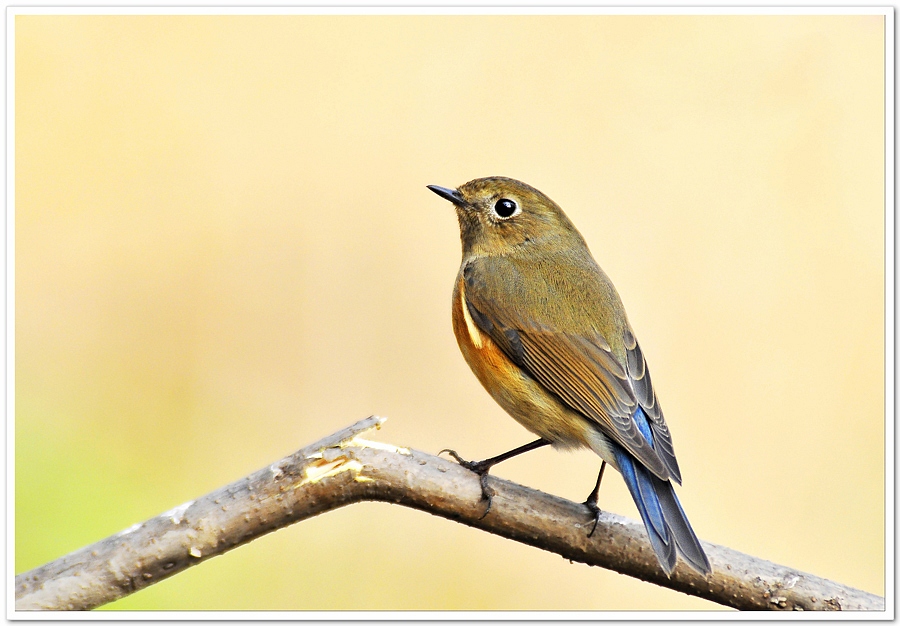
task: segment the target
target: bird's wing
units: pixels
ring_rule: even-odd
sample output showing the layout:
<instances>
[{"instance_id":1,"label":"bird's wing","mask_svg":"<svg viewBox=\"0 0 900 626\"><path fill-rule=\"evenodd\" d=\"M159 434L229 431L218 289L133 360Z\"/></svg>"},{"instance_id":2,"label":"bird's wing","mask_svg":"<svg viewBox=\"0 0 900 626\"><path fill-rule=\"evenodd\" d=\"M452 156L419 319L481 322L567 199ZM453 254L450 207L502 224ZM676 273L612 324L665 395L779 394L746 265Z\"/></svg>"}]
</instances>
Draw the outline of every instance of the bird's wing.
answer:
<instances>
[{"instance_id":1,"label":"bird's wing","mask_svg":"<svg viewBox=\"0 0 900 626\"><path fill-rule=\"evenodd\" d=\"M608 341L597 330L587 329L581 332L559 329L546 308L528 306L531 317L522 315L521 282L509 274L510 267L504 267L505 272L496 273L471 265L464 269L466 305L474 322L496 342L510 359L569 406L597 424L602 432L631 453L646 468L661 479L673 478L680 483L680 474L675 458L670 435L655 395L643 355L626 322L624 342L626 358L624 363L616 357ZM639 405L643 408L650 424L652 443L641 434L633 417Z\"/></svg>"},{"instance_id":2,"label":"bird's wing","mask_svg":"<svg viewBox=\"0 0 900 626\"><path fill-rule=\"evenodd\" d=\"M677 483L681 484L680 470L674 452L672 438L666 423L655 392L652 386L649 370L640 347L631 329L627 328L625 332L626 367L636 399L648 421L652 435L654 449L667 467L672 477Z\"/></svg>"}]
</instances>

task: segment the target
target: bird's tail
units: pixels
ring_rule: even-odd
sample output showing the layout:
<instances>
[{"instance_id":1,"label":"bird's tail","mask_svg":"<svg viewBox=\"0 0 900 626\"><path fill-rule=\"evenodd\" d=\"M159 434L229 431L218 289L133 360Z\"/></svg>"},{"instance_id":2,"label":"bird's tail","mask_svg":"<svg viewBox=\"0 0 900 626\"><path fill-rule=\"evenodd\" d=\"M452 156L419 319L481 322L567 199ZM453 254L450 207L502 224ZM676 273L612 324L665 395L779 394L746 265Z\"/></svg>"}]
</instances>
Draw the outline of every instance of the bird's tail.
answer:
<instances>
[{"instance_id":1,"label":"bird's tail","mask_svg":"<svg viewBox=\"0 0 900 626\"><path fill-rule=\"evenodd\" d=\"M649 536L652 547L663 570L670 576L676 564L676 553L680 553L686 562L695 570L703 575L711 573L711 566L680 504L670 481L663 481L635 462L625 450L617 447L615 451L617 463L637 507Z\"/></svg>"}]
</instances>

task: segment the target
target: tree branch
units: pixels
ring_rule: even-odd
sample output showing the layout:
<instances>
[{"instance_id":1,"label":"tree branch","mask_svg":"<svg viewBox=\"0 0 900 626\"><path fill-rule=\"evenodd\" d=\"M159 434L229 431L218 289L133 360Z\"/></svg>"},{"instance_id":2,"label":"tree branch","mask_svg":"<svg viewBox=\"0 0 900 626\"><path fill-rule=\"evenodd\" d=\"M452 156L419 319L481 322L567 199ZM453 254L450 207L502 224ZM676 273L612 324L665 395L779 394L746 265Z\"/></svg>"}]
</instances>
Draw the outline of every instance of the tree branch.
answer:
<instances>
[{"instance_id":1,"label":"tree branch","mask_svg":"<svg viewBox=\"0 0 900 626\"><path fill-rule=\"evenodd\" d=\"M707 579L680 563L669 579L660 569L641 523L610 513L603 513L593 537L587 537L592 518L585 506L493 477L488 478L495 494L490 514L480 520L484 510L478 476L452 462L410 449L363 440L360 435L385 421L374 415L329 436L241 480L40 567L16 577L16 610L88 610L132 593L273 530L348 504L361 501L384 501L412 507L561 555L567 559L599 566L738 609L849 610L885 610L884 598L710 543L702 542L714 570Z\"/></svg>"}]
</instances>

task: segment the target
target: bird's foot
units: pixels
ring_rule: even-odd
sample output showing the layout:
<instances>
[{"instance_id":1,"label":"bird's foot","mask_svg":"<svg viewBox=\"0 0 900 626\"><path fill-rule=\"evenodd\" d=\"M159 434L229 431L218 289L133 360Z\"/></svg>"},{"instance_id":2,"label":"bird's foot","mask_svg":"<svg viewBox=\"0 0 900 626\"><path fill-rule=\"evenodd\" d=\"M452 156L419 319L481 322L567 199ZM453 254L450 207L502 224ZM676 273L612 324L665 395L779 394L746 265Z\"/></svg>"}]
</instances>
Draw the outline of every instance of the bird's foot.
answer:
<instances>
[{"instance_id":1,"label":"bird's foot","mask_svg":"<svg viewBox=\"0 0 900 626\"><path fill-rule=\"evenodd\" d=\"M458 464L480 475L485 475L493 464L485 461L467 461L460 457L456 451L449 449L444 449L439 454L445 453L446 452L456 460Z\"/></svg>"},{"instance_id":2,"label":"bird's foot","mask_svg":"<svg viewBox=\"0 0 900 626\"><path fill-rule=\"evenodd\" d=\"M601 465L595 487L584 504L587 507L594 517L594 523L592 529L589 534L588 538L592 537L598 525L600 517L602 511L599 507L599 491L607 462L604 460Z\"/></svg>"},{"instance_id":3,"label":"bird's foot","mask_svg":"<svg viewBox=\"0 0 900 626\"><path fill-rule=\"evenodd\" d=\"M494 463L489 463L492 459L481 461L467 461L460 457L456 451L448 449L444 449L439 454L446 452L455 459L458 464L467 469L479 475L482 495L480 499L486 501L487 505L484 512L479 519L483 519L491 509L494 492L487 483L488 472Z\"/></svg>"},{"instance_id":4,"label":"bird's foot","mask_svg":"<svg viewBox=\"0 0 900 626\"><path fill-rule=\"evenodd\" d=\"M590 498L583 503L589 510L594 518L594 522L591 530L588 535L588 538L592 537L597 527L602 511L596 502Z\"/></svg>"}]
</instances>

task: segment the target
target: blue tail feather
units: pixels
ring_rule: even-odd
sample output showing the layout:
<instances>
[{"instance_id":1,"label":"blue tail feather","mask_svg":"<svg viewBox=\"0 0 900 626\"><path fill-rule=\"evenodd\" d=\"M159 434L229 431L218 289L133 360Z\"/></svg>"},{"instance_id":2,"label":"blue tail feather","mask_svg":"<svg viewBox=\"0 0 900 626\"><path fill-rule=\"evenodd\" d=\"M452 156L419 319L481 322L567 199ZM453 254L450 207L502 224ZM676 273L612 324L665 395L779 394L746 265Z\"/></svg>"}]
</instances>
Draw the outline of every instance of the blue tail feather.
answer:
<instances>
[{"instance_id":1,"label":"blue tail feather","mask_svg":"<svg viewBox=\"0 0 900 626\"><path fill-rule=\"evenodd\" d=\"M663 569L669 576L674 569L676 561L676 547L691 567L703 574L708 574L711 570L709 562L678 500L670 481L664 481L653 475L636 461L623 447L613 444L617 463L643 521L656 556ZM647 419L639 407L633 418L642 435L653 445L653 438Z\"/></svg>"},{"instance_id":2,"label":"blue tail feather","mask_svg":"<svg viewBox=\"0 0 900 626\"><path fill-rule=\"evenodd\" d=\"M627 452L617 447L615 451L616 459L624 479L640 514L648 534L652 546L659 562L668 576L674 569L676 561L676 554L675 545L668 530L658 496L651 480L651 475L642 467L636 464Z\"/></svg>"}]
</instances>

